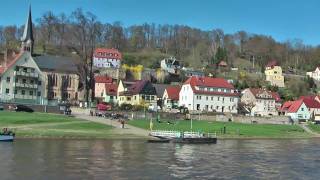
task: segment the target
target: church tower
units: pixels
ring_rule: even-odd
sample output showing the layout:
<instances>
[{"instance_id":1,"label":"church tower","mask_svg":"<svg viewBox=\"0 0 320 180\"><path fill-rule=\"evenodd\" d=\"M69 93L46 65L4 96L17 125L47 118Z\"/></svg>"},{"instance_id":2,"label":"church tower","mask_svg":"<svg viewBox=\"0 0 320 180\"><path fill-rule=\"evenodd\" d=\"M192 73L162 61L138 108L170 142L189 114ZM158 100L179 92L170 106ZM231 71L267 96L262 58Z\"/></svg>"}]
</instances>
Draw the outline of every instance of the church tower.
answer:
<instances>
[{"instance_id":1,"label":"church tower","mask_svg":"<svg viewBox=\"0 0 320 180\"><path fill-rule=\"evenodd\" d=\"M22 44L21 45L21 51L27 51L33 54L33 50L34 40L33 36L32 21L31 11L31 7L30 5L29 10L28 17L25 25L23 35L21 39Z\"/></svg>"}]
</instances>

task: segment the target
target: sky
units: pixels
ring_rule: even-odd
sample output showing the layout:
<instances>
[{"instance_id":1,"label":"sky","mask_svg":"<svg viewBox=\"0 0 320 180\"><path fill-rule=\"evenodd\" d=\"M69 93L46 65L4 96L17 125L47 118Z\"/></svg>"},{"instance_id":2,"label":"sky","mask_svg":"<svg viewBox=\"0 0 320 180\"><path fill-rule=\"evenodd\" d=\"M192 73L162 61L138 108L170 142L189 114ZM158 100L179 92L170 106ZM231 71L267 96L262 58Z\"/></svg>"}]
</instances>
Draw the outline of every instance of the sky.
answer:
<instances>
[{"instance_id":1,"label":"sky","mask_svg":"<svg viewBox=\"0 0 320 180\"><path fill-rule=\"evenodd\" d=\"M210 30L218 28L222 29L227 33L233 33L242 30L256 34L261 34L271 36L278 41L283 42L295 39L301 39L305 44L312 45L320 45L320 1L316 0L1 0L0 13L0 25L21 25L25 23L29 3L32 7L32 14L34 23L45 11L51 11L57 14L64 13L69 14L77 8L81 8L85 11L89 11L96 15L101 22L106 23L111 23L115 21L119 21L126 26L145 23L168 24L176 24L187 25L204 30Z\"/></svg>"}]
</instances>

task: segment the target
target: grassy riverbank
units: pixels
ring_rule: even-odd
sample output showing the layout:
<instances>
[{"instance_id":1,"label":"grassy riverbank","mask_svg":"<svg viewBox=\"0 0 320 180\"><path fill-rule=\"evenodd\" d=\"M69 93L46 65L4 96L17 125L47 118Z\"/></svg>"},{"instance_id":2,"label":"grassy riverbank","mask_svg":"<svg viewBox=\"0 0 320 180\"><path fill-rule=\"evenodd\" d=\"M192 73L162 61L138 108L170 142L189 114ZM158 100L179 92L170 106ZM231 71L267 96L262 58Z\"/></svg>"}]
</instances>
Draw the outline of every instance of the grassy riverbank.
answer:
<instances>
[{"instance_id":1,"label":"grassy riverbank","mask_svg":"<svg viewBox=\"0 0 320 180\"><path fill-rule=\"evenodd\" d=\"M308 126L311 130L317 133L320 133L320 124L315 124L309 123Z\"/></svg>"},{"instance_id":2,"label":"grassy riverbank","mask_svg":"<svg viewBox=\"0 0 320 180\"><path fill-rule=\"evenodd\" d=\"M215 133L221 138L304 138L311 137L311 135L303 130L302 128L296 125L283 125L261 124L248 124L228 122L227 123L221 122L215 122L192 120L192 130L195 131ZM191 127L191 122L183 120L178 121L172 120L161 120L161 123L153 121L153 130L171 130L186 131L190 131ZM129 124L137 127L145 129L149 129L149 121L145 120L133 120L128 122ZM226 134L223 133L223 128L226 127Z\"/></svg>"},{"instance_id":3,"label":"grassy riverbank","mask_svg":"<svg viewBox=\"0 0 320 180\"><path fill-rule=\"evenodd\" d=\"M112 127L107 125L83 120L63 115L50 114L44 113L34 113L14 112L0 111L0 127L1 129L5 127L14 129L16 133L16 137L21 138L25 137L40 138L90 138L113 138Z\"/></svg>"}]
</instances>

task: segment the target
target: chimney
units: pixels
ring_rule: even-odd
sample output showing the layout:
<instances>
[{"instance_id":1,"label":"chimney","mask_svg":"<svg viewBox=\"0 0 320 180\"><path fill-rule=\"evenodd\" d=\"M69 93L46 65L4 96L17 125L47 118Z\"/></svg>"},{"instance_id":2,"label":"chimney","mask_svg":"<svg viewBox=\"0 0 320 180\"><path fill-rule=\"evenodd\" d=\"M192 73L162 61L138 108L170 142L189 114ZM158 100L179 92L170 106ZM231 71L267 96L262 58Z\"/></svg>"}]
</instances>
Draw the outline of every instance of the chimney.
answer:
<instances>
[{"instance_id":1,"label":"chimney","mask_svg":"<svg viewBox=\"0 0 320 180\"><path fill-rule=\"evenodd\" d=\"M8 49L5 49L4 54L4 61L3 66L6 67L7 67L8 55Z\"/></svg>"}]
</instances>

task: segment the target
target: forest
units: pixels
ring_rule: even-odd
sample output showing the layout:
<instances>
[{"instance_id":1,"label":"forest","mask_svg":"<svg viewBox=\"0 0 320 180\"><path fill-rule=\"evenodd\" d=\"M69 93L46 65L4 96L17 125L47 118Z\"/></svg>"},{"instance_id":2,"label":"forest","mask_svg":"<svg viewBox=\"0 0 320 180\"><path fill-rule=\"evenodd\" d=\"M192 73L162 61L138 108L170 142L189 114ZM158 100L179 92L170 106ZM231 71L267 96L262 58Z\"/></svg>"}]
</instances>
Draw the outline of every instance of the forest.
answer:
<instances>
[{"instance_id":1,"label":"forest","mask_svg":"<svg viewBox=\"0 0 320 180\"><path fill-rule=\"evenodd\" d=\"M182 25L176 25L147 23L125 27L121 22L106 23L107 19L99 20L92 12L85 12L81 9L76 9L69 14L55 14L50 11L44 13L41 17L37 17L33 19L35 44L35 52L41 54L67 55L75 51L84 61L89 59L93 49L99 47L117 48L124 53L124 61L128 64L142 64L146 66L152 67L156 66L158 59L168 56L174 56L182 61L185 66L190 66L197 68L214 64L222 60L226 61L230 66L235 66L239 60L244 59L254 63L262 69L267 62L273 59L277 60L285 70L294 70L298 72L312 70L317 66L320 58L320 48L304 44L302 40L297 39L289 40L285 42L277 42L273 37L242 31L240 30L233 34L226 34L223 30L218 28L206 31L193 27ZM19 49L20 44L19 40L23 32L23 25L0 26L0 49L3 50L7 48L14 49Z\"/></svg>"}]
</instances>

